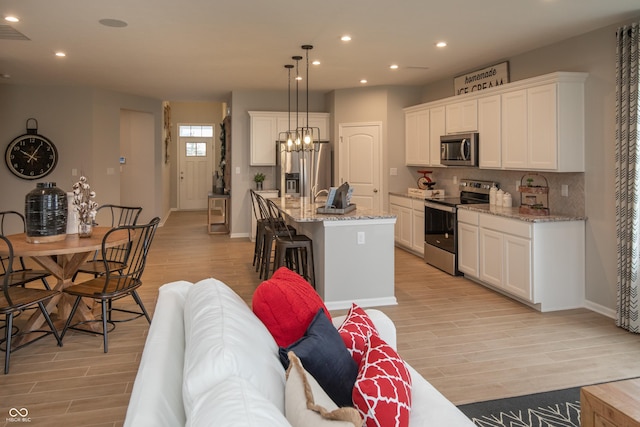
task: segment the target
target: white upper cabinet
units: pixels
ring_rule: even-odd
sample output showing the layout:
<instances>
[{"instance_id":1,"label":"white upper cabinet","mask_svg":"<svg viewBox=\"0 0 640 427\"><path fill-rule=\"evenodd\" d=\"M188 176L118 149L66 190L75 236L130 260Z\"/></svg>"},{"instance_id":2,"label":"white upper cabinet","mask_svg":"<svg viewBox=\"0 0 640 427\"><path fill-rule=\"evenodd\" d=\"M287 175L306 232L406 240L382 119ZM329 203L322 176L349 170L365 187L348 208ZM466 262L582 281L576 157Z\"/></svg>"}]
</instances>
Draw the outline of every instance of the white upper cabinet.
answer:
<instances>
[{"instance_id":1,"label":"white upper cabinet","mask_svg":"<svg viewBox=\"0 0 640 427\"><path fill-rule=\"evenodd\" d=\"M478 126L477 99L460 102L457 102L446 105L446 134L465 132L477 132Z\"/></svg>"},{"instance_id":2,"label":"white upper cabinet","mask_svg":"<svg viewBox=\"0 0 640 427\"><path fill-rule=\"evenodd\" d=\"M276 162L277 147L276 143L287 130L295 130L296 126L296 116L294 112L289 118L289 112L275 112L249 111L250 119L250 166L274 166ZM319 132L319 137L322 140L330 140L329 129L330 116L329 113L323 113L309 112L309 126L318 129L313 132ZM297 119L297 127L302 127L306 125L307 113L300 113ZM313 137L318 137L315 133Z\"/></svg>"},{"instance_id":3,"label":"white upper cabinet","mask_svg":"<svg viewBox=\"0 0 640 427\"><path fill-rule=\"evenodd\" d=\"M430 108L430 160L431 166L441 166L441 152L440 137L446 133L445 128L446 127L445 120L445 107L443 106Z\"/></svg>"},{"instance_id":4,"label":"white upper cabinet","mask_svg":"<svg viewBox=\"0 0 640 427\"><path fill-rule=\"evenodd\" d=\"M407 165L426 166L430 165L430 126L429 109L410 112L405 115L405 130L406 134L405 149L405 159Z\"/></svg>"},{"instance_id":5,"label":"white upper cabinet","mask_svg":"<svg viewBox=\"0 0 640 427\"><path fill-rule=\"evenodd\" d=\"M479 131L479 167L490 169L535 170L561 172L584 172L585 145L584 116L584 83L587 77L587 73L558 72L522 80L474 93L452 97L404 109L407 119L407 165L430 166L439 165L439 136L444 134ZM428 127L430 135L428 161L423 147L419 147L417 134L426 130L419 131L417 117L407 118L418 110L430 112ZM443 127L433 124L442 119ZM438 118L434 119L435 110Z\"/></svg>"},{"instance_id":6,"label":"white upper cabinet","mask_svg":"<svg viewBox=\"0 0 640 427\"><path fill-rule=\"evenodd\" d=\"M440 166L440 136L445 134L445 106L438 107L413 109L405 112L405 164L412 166Z\"/></svg>"},{"instance_id":7,"label":"white upper cabinet","mask_svg":"<svg viewBox=\"0 0 640 427\"><path fill-rule=\"evenodd\" d=\"M501 120L501 95L494 95L478 99L478 122L479 144L479 168L500 168L502 165L501 149L502 145Z\"/></svg>"},{"instance_id":8,"label":"white upper cabinet","mask_svg":"<svg viewBox=\"0 0 640 427\"><path fill-rule=\"evenodd\" d=\"M276 164L276 141L278 137L277 117L270 113L262 112L249 112L250 118L250 165L255 166L272 166Z\"/></svg>"},{"instance_id":9,"label":"white upper cabinet","mask_svg":"<svg viewBox=\"0 0 640 427\"><path fill-rule=\"evenodd\" d=\"M527 157L528 145L527 120L527 89L507 93L502 95L502 167L512 169L528 169Z\"/></svg>"},{"instance_id":10,"label":"white upper cabinet","mask_svg":"<svg viewBox=\"0 0 640 427\"><path fill-rule=\"evenodd\" d=\"M528 136L528 166L532 169L543 169L554 170L558 169L558 151L559 147L558 140L557 89L557 84L550 84L530 89L527 90Z\"/></svg>"}]
</instances>

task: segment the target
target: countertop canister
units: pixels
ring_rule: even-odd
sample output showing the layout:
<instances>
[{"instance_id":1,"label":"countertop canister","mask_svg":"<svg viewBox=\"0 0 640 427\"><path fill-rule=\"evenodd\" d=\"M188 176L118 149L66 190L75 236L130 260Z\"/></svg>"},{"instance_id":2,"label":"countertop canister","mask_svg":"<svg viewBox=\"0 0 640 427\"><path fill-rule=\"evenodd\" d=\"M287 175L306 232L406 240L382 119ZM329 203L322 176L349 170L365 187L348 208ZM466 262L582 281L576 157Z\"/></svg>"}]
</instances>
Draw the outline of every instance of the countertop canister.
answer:
<instances>
[{"instance_id":1,"label":"countertop canister","mask_svg":"<svg viewBox=\"0 0 640 427\"><path fill-rule=\"evenodd\" d=\"M500 206L502 206L503 202L504 191L502 189L498 189L500 190L497 190L495 200L495 205Z\"/></svg>"},{"instance_id":2,"label":"countertop canister","mask_svg":"<svg viewBox=\"0 0 640 427\"><path fill-rule=\"evenodd\" d=\"M496 199L497 187L494 185L492 185L490 189L489 195L490 205L495 205L496 203Z\"/></svg>"},{"instance_id":3,"label":"countertop canister","mask_svg":"<svg viewBox=\"0 0 640 427\"><path fill-rule=\"evenodd\" d=\"M502 207L508 207L508 208L512 207L512 197L510 193L506 192L505 192L503 196L503 200Z\"/></svg>"},{"instance_id":4,"label":"countertop canister","mask_svg":"<svg viewBox=\"0 0 640 427\"><path fill-rule=\"evenodd\" d=\"M66 236L68 208L68 202L66 192L56 187L56 182L43 182L37 183L37 187L25 196L25 206L26 240L30 243L43 243L64 240Z\"/></svg>"}]
</instances>

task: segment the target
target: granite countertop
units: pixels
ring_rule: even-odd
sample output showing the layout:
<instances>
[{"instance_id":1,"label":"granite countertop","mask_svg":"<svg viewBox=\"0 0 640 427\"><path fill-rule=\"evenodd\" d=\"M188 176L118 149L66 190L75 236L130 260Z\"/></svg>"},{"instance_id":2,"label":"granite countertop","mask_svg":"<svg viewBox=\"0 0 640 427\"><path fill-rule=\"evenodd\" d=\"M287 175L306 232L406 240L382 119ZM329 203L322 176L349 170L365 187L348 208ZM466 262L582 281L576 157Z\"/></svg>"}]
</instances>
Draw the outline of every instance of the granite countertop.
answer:
<instances>
[{"instance_id":1,"label":"granite countertop","mask_svg":"<svg viewBox=\"0 0 640 427\"><path fill-rule=\"evenodd\" d=\"M387 194L392 195L402 197L419 200L423 200L426 198L422 197L416 196L411 195L406 192L390 192Z\"/></svg>"},{"instance_id":2,"label":"granite countertop","mask_svg":"<svg viewBox=\"0 0 640 427\"><path fill-rule=\"evenodd\" d=\"M552 214L547 216L539 216L523 214L519 213L519 207L499 207L494 205L484 204L468 204L466 205L459 205L458 208L476 212L492 214L498 216L529 222L548 222L571 221L585 221L587 217L560 215L556 215Z\"/></svg>"},{"instance_id":3,"label":"granite countertop","mask_svg":"<svg viewBox=\"0 0 640 427\"><path fill-rule=\"evenodd\" d=\"M286 215L296 222L311 222L334 221L368 220L383 219L395 219L397 216L382 211L363 208L358 208L346 214L322 214L316 213L316 208L324 205L324 199L321 199L317 202L313 202L307 197L299 198L281 198L271 199L281 210Z\"/></svg>"}]
</instances>

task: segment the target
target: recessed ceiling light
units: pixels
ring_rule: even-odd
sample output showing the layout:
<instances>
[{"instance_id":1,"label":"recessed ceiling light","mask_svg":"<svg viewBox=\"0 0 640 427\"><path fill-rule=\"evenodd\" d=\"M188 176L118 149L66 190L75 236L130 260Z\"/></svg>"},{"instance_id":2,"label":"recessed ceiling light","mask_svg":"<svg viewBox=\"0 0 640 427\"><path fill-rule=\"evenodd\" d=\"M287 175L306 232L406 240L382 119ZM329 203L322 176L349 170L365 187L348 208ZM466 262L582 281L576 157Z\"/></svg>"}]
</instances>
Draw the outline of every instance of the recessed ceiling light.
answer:
<instances>
[{"instance_id":1,"label":"recessed ceiling light","mask_svg":"<svg viewBox=\"0 0 640 427\"><path fill-rule=\"evenodd\" d=\"M390 69L394 69L394 70L399 68L400 67L396 64L392 64L390 67Z\"/></svg>"},{"instance_id":2,"label":"recessed ceiling light","mask_svg":"<svg viewBox=\"0 0 640 427\"><path fill-rule=\"evenodd\" d=\"M366 84L368 81L365 79L361 79L360 82L362 84Z\"/></svg>"},{"instance_id":3,"label":"recessed ceiling light","mask_svg":"<svg viewBox=\"0 0 640 427\"><path fill-rule=\"evenodd\" d=\"M0 74L0 78L5 79L9 79L11 78L10 74L5 73L1 73L3 74Z\"/></svg>"},{"instance_id":4,"label":"recessed ceiling light","mask_svg":"<svg viewBox=\"0 0 640 427\"><path fill-rule=\"evenodd\" d=\"M55 55L55 56L60 57L66 57L66 53L59 51L60 52L56 52Z\"/></svg>"},{"instance_id":5,"label":"recessed ceiling light","mask_svg":"<svg viewBox=\"0 0 640 427\"><path fill-rule=\"evenodd\" d=\"M4 19L9 22L15 22L13 23L19 22L19 18L18 18L14 16L6 16Z\"/></svg>"},{"instance_id":6,"label":"recessed ceiling light","mask_svg":"<svg viewBox=\"0 0 640 427\"><path fill-rule=\"evenodd\" d=\"M341 41L346 42L351 41L351 36L347 35L345 35L341 37Z\"/></svg>"},{"instance_id":7,"label":"recessed ceiling light","mask_svg":"<svg viewBox=\"0 0 640 427\"><path fill-rule=\"evenodd\" d=\"M446 47L447 45L447 43L443 41L441 41L436 43L436 46L442 48L442 47Z\"/></svg>"},{"instance_id":8,"label":"recessed ceiling light","mask_svg":"<svg viewBox=\"0 0 640 427\"><path fill-rule=\"evenodd\" d=\"M128 23L122 20L106 18L107 19L101 19L97 22L105 26L119 28L127 27Z\"/></svg>"},{"instance_id":9,"label":"recessed ceiling light","mask_svg":"<svg viewBox=\"0 0 640 427\"><path fill-rule=\"evenodd\" d=\"M312 63L312 65L319 65L322 63L318 60L314 60Z\"/></svg>"}]
</instances>

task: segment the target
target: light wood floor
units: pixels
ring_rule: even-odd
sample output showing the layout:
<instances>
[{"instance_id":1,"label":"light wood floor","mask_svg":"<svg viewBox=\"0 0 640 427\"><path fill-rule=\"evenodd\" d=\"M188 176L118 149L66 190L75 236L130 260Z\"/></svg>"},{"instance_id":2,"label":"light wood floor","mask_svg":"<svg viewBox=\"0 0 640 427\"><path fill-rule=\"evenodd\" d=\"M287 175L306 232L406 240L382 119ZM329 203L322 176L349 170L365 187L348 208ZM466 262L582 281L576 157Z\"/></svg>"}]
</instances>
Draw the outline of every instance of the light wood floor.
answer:
<instances>
[{"instance_id":1,"label":"light wood floor","mask_svg":"<svg viewBox=\"0 0 640 427\"><path fill-rule=\"evenodd\" d=\"M423 263L418 257L396 249L396 294L399 305L380 308L397 323L399 353L455 404L460 404L640 376L640 337L616 328L612 320L585 309L542 314L463 278L450 276ZM4 422L10 408L27 408L33 426L122 426L148 326L144 318L119 325L109 336L109 354L102 353L102 338L75 332L65 337L63 348L57 348L50 336L12 354L10 375L0 375L0 425ZM260 282L251 265L253 246L248 240L206 234L206 216L204 212L179 212L173 214L157 234L150 253L141 294L147 308L153 312L159 285L176 280L196 281L208 277L215 277L230 285L249 303L254 290Z\"/></svg>"}]
</instances>

